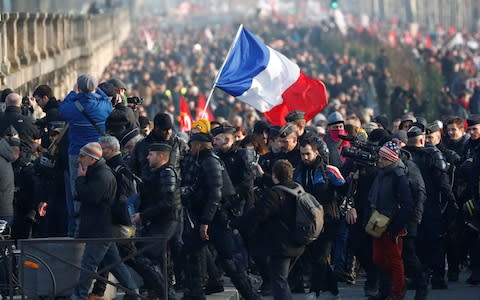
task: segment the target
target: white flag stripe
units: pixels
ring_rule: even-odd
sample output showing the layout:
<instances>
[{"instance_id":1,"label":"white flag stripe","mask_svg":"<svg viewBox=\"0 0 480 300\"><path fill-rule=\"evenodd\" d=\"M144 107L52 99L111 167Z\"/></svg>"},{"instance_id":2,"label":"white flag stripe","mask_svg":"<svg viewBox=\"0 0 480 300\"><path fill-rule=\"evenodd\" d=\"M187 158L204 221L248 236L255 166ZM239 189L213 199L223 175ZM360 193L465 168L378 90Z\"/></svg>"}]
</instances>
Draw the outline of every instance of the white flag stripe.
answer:
<instances>
[{"instance_id":1,"label":"white flag stripe","mask_svg":"<svg viewBox=\"0 0 480 300\"><path fill-rule=\"evenodd\" d=\"M253 78L251 87L240 96L236 97L241 101L251 105L261 112L265 112L282 103L282 94L292 85L297 81L300 75L300 68L294 63L282 54L267 46L270 54L270 59L265 69Z\"/></svg>"}]
</instances>

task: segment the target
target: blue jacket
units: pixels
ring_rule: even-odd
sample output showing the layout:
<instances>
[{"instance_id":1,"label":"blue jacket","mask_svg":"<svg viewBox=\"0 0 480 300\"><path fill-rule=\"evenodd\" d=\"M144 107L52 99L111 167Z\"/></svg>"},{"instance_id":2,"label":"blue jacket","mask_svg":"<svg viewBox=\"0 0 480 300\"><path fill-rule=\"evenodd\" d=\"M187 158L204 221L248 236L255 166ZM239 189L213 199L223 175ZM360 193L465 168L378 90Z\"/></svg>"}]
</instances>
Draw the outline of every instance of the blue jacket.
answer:
<instances>
[{"instance_id":1,"label":"blue jacket","mask_svg":"<svg viewBox=\"0 0 480 300\"><path fill-rule=\"evenodd\" d=\"M105 121L112 111L112 105L110 100L101 89L97 89L95 93L76 93L73 91L66 96L59 108L59 112L64 119L70 124L68 135L69 141L70 141L68 153L71 155L78 155L81 148L86 144L92 142L97 142L100 137L100 135L96 129L77 108L74 103L78 99L84 108L85 113L93 119L103 133L105 130Z\"/></svg>"}]
</instances>

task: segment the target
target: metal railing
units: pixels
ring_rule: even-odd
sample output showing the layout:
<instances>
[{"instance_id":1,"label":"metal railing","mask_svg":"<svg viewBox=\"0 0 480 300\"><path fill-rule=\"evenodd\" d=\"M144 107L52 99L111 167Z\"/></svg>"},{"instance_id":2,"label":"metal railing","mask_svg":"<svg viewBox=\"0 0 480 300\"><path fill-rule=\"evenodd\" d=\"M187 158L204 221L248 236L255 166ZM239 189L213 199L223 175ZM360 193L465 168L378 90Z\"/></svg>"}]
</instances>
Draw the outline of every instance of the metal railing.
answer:
<instances>
[{"instance_id":1,"label":"metal railing","mask_svg":"<svg viewBox=\"0 0 480 300\"><path fill-rule=\"evenodd\" d=\"M146 252L151 249L157 249L162 252L163 259L162 268L162 273L164 281L165 293L163 299L168 299L167 253L167 238L160 235L153 237L119 238L71 239L73 238L50 238L32 239L18 240L17 244L21 257L33 252L38 256L43 259L48 263L52 264L52 262L63 264L77 271L83 272L93 279L98 280L113 286L130 294L134 294L141 299L149 299L132 291L118 283L113 282L100 274L107 274L114 267ZM57 253L46 250L44 246L50 244L94 244L111 243L109 242L118 243L134 242L137 246L141 243L141 248L134 252L122 258L121 261L108 265L94 272L86 269L81 266L81 261L77 264L62 257ZM67 291L75 288L78 282L73 282L68 286L64 286L59 290L55 291L55 295L61 295ZM24 268L20 268L21 285L24 286L25 284ZM55 277L56 268L52 267L52 271ZM25 295L22 293L22 299L25 299Z\"/></svg>"}]
</instances>

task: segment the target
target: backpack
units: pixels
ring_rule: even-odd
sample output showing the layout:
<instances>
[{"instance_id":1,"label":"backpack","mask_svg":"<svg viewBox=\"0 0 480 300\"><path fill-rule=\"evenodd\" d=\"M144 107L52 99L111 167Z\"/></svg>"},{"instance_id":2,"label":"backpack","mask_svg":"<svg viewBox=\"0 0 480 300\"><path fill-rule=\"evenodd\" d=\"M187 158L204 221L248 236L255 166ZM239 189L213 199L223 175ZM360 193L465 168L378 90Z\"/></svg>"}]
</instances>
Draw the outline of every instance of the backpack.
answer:
<instances>
[{"instance_id":1,"label":"backpack","mask_svg":"<svg viewBox=\"0 0 480 300\"><path fill-rule=\"evenodd\" d=\"M112 220L113 224L120 225L131 225L130 216L128 210L128 197L136 193L138 189L138 185L141 183L141 179L136 176L124 165L119 165L112 170L115 176L117 184L117 190L114 201L111 207Z\"/></svg>"},{"instance_id":2,"label":"backpack","mask_svg":"<svg viewBox=\"0 0 480 300\"><path fill-rule=\"evenodd\" d=\"M297 244L302 245L306 245L317 239L323 229L324 219L324 213L323 208L315 198L314 196L306 192L301 185L297 185L297 187L293 189L279 185L272 188L282 191L292 195L296 197L296 206L295 227L292 233L292 240Z\"/></svg>"}]
</instances>

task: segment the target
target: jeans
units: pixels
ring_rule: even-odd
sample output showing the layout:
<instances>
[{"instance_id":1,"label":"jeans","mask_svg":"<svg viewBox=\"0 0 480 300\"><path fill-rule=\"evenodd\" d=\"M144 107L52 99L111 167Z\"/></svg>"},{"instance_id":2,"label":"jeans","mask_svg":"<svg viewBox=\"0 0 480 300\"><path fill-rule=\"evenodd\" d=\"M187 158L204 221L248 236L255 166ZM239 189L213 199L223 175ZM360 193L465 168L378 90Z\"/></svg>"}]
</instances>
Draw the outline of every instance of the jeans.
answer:
<instances>
[{"instance_id":1,"label":"jeans","mask_svg":"<svg viewBox=\"0 0 480 300\"><path fill-rule=\"evenodd\" d=\"M347 224L345 221L341 221L338 229L334 245L333 257L334 271L338 273L342 273L346 272L346 262L347 244L349 233L349 229Z\"/></svg>"},{"instance_id":2,"label":"jeans","mask_svg":"<svg viewBox=\"0 0 480 300\"><path fill-rule=\"evenodd\" d=\"M293 299L288 282L288 276L291 262L293 258L287 257L271 257L269 264L270 274L270 278L273 296L273 300L289 300Z\"/></svg>"},{"instance_id":3,"label":"jeans","mask_svg":"<svg viewBox=\"0 0 480 300\"><path fill-rule=\"evenodd\" d=\"M124 263L119 263L121 260L116 244L110 242L108 243L104 243L86 244L81 263L82 268L95 273L102 260L105 265L117 264L110 269L110 270L117 280L125 287L131 290L137 290L138 288L130 272ZM71 299L87 299L89 290L93 280L93 276L82 271L80 277L79 281L75 289Z\"/></svg>"},{"instance_id":4,"label":"jeans","mask_svg":"<svg viewBox=\"0 0 480 300\"><path fill-rule=\"evenodd\" d=\"M79 219L78 215L80 211L80 205L81 205L79 201L75 201L76 192L75 181L77 177L78 167L78 155L71 155L70 153L69 158L69 175L72 200L73 209L73 214L72 216L74 224L74 227L72 231L69 230L69 234L73 233L75 236L78 234L79 226Z\"/></svg>"}]
</instances>

